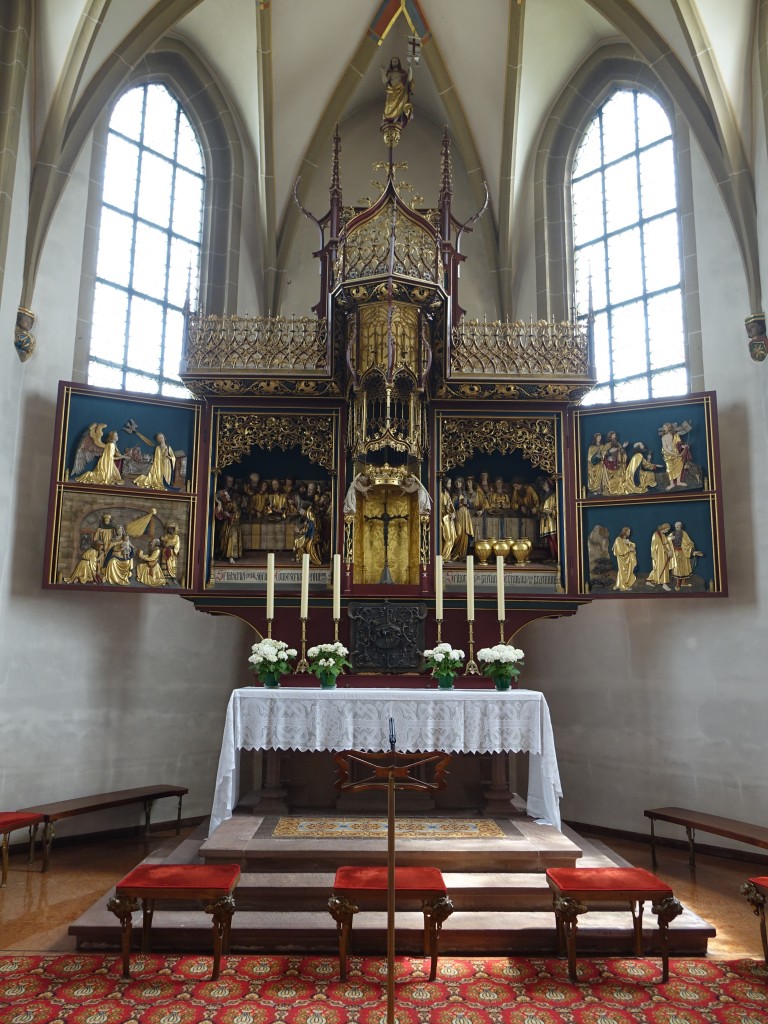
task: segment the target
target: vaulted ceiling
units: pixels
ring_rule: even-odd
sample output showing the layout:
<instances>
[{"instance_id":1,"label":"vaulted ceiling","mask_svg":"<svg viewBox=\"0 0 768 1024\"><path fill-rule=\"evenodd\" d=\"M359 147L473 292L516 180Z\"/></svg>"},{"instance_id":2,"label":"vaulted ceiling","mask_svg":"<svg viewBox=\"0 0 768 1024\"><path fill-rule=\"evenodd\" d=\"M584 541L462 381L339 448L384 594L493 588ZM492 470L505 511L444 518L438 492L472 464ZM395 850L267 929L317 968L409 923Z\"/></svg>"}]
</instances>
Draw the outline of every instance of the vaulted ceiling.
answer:
<instances>
[{"instance_id":1,"label":"vaulted ceiling","mask_svg":"<svg viewBox=\"0 0 768 1024\"><path fill-rule=\"evenodd\" d=\"M747 265L756 255L754 220L752 85L754 33L766 21L766 0L637 0L432 0L107 0L39 0L36 10L35 154L24 290L29 298L49 222L74 162L98 117L145 55L170 35L190 47L220 86L242 134L255 180L247 184L254 197L265 267L285 268L299 215L290 197L295 177L312 180L335 124L382 105L381 67L394 55L406 57L408 35L422 40L421 60L414 74L416 117L449 128L478 201L486 181L491 195L487 231L497 246L496 264L501 274L513 262L513 227L521 204L530 201L530 180L546 122L582 67L606 44L621 44L650 66L684 113L718 180Z\"/></svg>"}]
</instances>

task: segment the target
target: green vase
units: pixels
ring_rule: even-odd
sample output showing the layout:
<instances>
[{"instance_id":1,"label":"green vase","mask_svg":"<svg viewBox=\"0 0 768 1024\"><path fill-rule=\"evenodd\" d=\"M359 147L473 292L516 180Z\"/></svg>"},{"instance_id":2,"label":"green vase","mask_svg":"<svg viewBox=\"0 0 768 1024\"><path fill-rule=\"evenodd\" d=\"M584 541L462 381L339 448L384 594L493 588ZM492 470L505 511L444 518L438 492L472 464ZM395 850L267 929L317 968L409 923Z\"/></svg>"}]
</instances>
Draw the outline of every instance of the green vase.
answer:
<instances>
[{"instance_id":1,"label":"green vase","mask_svg":"<svg viewBox=\"0 0 768 1024\"><path fill-rule=\"evenodd\" d=\"M320 681L321 689L332 689L336 688L336 674L332 672L324 671L318 673L318 677Z\"/></svg>"},{"instance_id":2,"label":"green vase","mask_svg":"<svg viewBox=\"0 0 768 1024\"><path fill-rule=\"evenodd\" d=\"M263 686L266 688L280 688L280 673L266 673L263 678Z\"/></svg>"},{"instance_id":3,"label":"green vase","mask_svg":"<svg viewBox=\"0 0 768 1024\"><path fill-rule=\"evenodd\" d=\"M454 678L456 677L452 674L442 674L437 676L438 682L438 690L452 690L454 687Z\"/></svg>"},{"instance_id":4,"label":"green vase","mask_svg":"<svg viewBox=\"0 0 768 1024\"><path fill-rule=\"evenodd\" d=\"M494 680L495 684L495 689L498 691L508 691L511 686L511 680L506 677L498 677Z\"/></svg>"}]
</instances>

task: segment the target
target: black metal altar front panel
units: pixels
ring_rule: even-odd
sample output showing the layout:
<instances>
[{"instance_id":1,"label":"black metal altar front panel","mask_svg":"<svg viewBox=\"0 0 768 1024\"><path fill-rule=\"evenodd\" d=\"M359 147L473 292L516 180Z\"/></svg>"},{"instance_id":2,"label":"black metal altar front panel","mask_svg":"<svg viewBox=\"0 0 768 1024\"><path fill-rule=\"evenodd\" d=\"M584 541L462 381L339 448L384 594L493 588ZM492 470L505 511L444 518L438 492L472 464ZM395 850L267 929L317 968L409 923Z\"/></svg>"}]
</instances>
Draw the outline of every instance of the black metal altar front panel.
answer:
<instances>
[{"instance_id":1,"label":"black metal altar front panel","mask_svg":"<svg viewBox=\"0 0 768 1024\"><path fill-rule=\"evenodd\" d=\"M419 671L422 666L422 655L425 645L425 621L428 607L423 603L395 602L386 601L350 602L348 609L350 624L350 657L354 672L376 672L388 674Z\"/></svg>"}]
</instances>

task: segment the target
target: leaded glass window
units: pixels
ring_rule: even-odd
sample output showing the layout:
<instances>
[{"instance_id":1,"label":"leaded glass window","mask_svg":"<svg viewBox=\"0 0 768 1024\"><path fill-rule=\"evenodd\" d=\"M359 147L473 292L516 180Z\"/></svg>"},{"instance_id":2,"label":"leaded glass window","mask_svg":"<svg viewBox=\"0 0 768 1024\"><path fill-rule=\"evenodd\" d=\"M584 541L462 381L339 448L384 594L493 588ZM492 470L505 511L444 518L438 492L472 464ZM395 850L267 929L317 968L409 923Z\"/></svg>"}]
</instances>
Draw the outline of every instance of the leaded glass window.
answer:
<instances>
[{"instance_id":1,"label":"leaded glass window","mask_svg":"<svg viewBox=\"0 0 768 1024\"><path fill-rule=\"evenodd\" d=\"M183 336L183 308L189 286L191 307L197 307L205 178L201 147L192 125L177 100L164 85L155 83L135 87L124 93L115 106L109 123L100 221L88 375L89 383L105 387L189 398L189 393L178 378Z\"/></svg>"},{"instance_id":2,"label":"leaded glass window","mask_svg":"<svg viewBox=\"0 0 768 1024\"><path fill-rule=\"evenodd\" d=\"M657 100L643 91L623 89L614 92L598 111L583 136L575 157L571 186L576 293L577 307L583 311L588 308L590 283L594 316L595 358L598 384L583 404L632 401L682 394L690 390L686 354L674 140L668 116Z\"/></svg>"}]
</instances>

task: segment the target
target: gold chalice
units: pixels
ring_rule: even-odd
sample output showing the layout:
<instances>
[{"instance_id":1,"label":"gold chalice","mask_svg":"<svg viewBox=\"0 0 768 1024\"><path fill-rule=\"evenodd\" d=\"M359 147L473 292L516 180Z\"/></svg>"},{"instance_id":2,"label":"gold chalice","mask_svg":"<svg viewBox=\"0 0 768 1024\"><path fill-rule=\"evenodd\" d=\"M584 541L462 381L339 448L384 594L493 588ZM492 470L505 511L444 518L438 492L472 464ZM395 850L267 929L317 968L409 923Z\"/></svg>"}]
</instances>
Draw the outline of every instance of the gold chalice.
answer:
<instances>
[{"instance_id":1,"label":"gold chalice","mask_svg":"<svg viewBox=\"0 0 768 1024\"><path fill-rule=\"evenodd\" d=\"M511 551L517 563L521 565L526 563L529 559L532 546L531 540L526 538L519 538L510 542Z\"/></svg>"},{"instance_id":2,"label":"gold chalice","mask_svg":"<svg viewBox=\"0 0 768 1024\"><path fill-rule=\"evenodd\" d=\"M480 564L487 565L490 557L494 550L494 546L492 541L485 539L479 539L475 541L474 549Z\"/></svg>"},{"instance_id":3,"label":"gold chalice","mask_svg":"<svg viewBox=\"0 0 768 1024\"><path fill-rule=\"evenodd\" d=\"M495 540L492 545L493 551L496 556L500 556L506 560L508 558L511 549L509 540L501 539L499 540Z\"/></svg>"}]
</instances>

